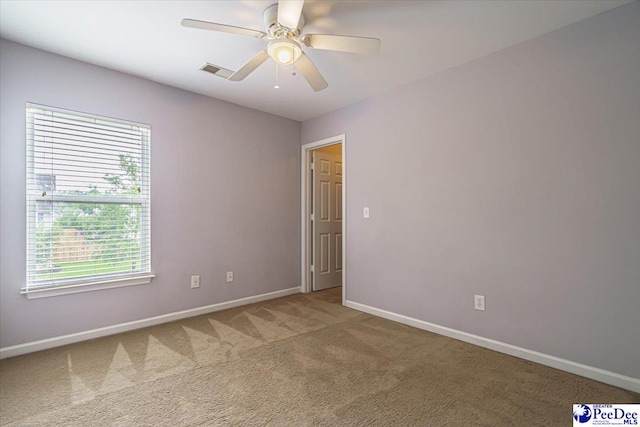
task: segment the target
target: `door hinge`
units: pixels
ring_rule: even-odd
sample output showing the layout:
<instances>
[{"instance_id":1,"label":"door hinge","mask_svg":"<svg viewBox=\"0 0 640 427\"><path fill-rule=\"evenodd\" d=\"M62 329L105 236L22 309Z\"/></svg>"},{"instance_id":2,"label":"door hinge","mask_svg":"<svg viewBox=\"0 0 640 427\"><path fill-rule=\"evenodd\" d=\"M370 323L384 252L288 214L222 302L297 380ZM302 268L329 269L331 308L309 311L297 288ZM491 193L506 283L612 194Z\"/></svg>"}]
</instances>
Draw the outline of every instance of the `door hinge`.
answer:
<instances>
[{"instance_id":1,"label":"door hinge","mask_svg":"<svg viewBox=\"0 0 640 427\"><path fill-rule=\"evenodd\" d=\"M310 215L310 220L313 221L315 220L315 217L313 213L311 214Z\"/></svg>"},{"instance_id":2,"label":"door hinge","mask_svg":"<svg viewBox=\"0 0 640 427\"><path fill-rule=\"evenodd\" d=\"M315 163L314 165L313 160L310 165L311 170L314 170L315 168Z\"/></svg>"},{"instance_id":3,"label":"door hinge","mask_svg":"<svg viewBox=\"0 0 640 427\"><path fill-rule=\"evenodd\" d=\"M314 265L311 265L310 268L310 272L314 272Z\"/></svg>"}]
</instances>

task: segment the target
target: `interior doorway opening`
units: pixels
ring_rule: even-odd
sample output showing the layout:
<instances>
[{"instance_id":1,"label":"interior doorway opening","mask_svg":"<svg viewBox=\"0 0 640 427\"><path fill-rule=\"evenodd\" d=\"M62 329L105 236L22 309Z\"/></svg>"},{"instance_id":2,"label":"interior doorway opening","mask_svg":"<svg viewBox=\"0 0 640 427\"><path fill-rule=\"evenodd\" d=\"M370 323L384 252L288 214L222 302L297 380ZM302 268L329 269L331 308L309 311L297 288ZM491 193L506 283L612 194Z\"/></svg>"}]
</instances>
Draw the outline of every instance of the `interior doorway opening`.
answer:
<instances>
[{"instance_id":1,"label":"interior doorway opening","mask_svg":"<svg viewBox=\"0 0 640 427\"><path fill-rule=\"evenodd\" d=\"M302 231L301 235L302 269L301 292L310 292L342 286L342 299L344 303L346 292L346 215L345 202L346 198L345 141L344 135L334 137L304 145L301 154Z\"/></svg>"}]
</instances>

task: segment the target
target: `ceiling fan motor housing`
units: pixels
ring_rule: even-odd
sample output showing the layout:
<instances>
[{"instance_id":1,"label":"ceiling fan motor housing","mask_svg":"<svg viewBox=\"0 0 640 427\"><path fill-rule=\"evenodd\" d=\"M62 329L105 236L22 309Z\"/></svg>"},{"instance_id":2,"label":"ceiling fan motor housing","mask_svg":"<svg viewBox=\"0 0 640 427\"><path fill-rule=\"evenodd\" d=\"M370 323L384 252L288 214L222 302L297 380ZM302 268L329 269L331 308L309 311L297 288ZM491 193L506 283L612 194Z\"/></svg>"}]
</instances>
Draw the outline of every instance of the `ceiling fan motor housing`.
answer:
<instances>
[{"instance_id":1,"label":"ceiling fan motor housing","mask_svg":"<svg viewBox=\"0 0 640 427\"><path fill-rule=\"evenodd\" d=\"M293 38L299 35L305 21L303 16L301 13L297 28L293 29L290 29L280 25L277 21L278 13L278 4L276 3L271 5L264 10L263 18L265 25L265 27L270 36L274 38Z\"/></svg>"}]
</instances>

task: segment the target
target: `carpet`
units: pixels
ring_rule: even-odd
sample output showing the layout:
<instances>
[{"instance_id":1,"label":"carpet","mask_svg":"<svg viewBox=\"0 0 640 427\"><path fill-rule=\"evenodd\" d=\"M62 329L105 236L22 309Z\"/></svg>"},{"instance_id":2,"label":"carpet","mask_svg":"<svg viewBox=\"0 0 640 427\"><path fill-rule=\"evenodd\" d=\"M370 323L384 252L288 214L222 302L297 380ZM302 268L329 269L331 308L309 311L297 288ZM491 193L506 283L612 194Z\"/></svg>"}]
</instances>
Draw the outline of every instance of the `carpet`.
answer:
<instances>
[{"instance_id":1,"label":"carpet","mask_svg":"<svg viewBox=\"0 0 640 427\"><path fill-rule=\"evenodd\" d=\"M340 305L341 288L310 294L300 294L17 357L0 361L0 424L4 426L426 426L567 426L572 422L572 403L639 403L640 395L598 382L349 309Z\"/></svg>"}]
</instances>

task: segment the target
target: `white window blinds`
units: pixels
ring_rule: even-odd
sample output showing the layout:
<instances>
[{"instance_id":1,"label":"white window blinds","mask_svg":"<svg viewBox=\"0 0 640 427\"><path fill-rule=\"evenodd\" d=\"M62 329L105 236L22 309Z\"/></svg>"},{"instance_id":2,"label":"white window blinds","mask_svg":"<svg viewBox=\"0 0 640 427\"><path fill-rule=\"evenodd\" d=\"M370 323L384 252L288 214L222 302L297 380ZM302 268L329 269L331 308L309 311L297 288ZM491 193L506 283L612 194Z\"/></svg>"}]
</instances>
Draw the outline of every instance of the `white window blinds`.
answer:
<instances>
[{"instance_id":1,"label":"white window blinds","mask_svg":"<svg viewBox=\"0 0 640 427\"><path fill-rule=\"evenodd\" d=\"M26 119L27 157L27 285L24 291L93 284L147 275L151 272L150 253L150 126L29 104Z\"/></svg>"}]
</instances>

